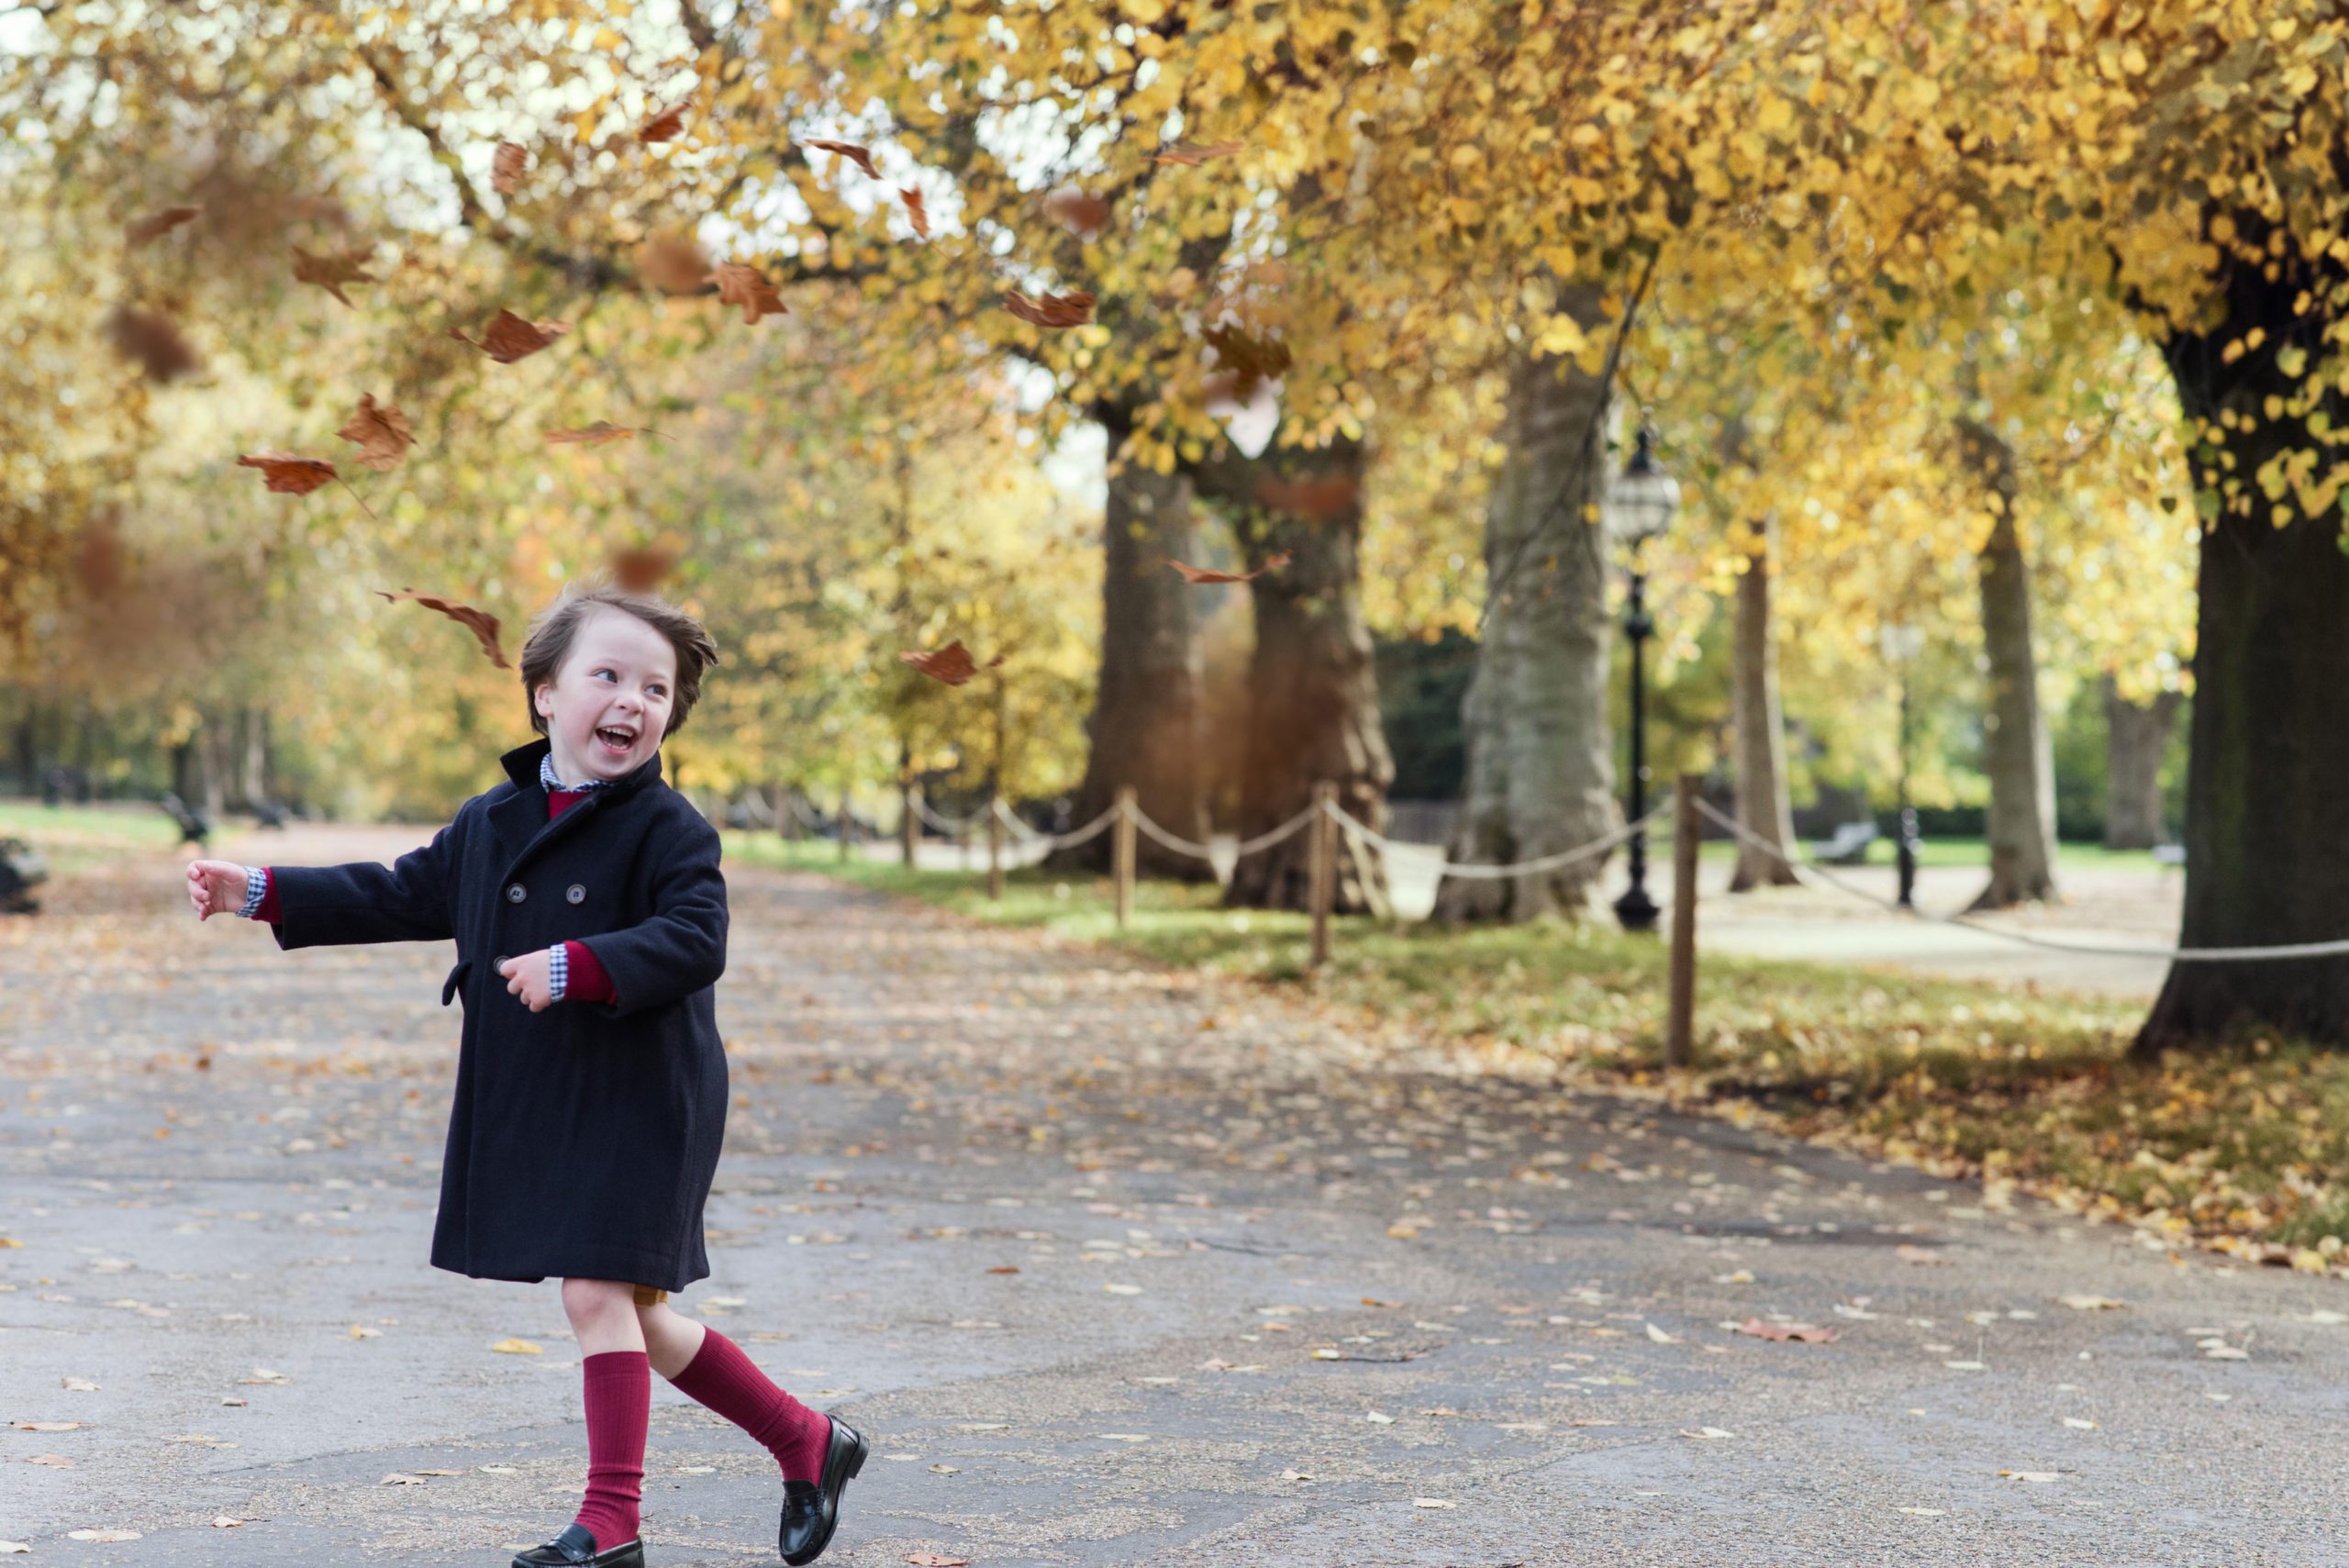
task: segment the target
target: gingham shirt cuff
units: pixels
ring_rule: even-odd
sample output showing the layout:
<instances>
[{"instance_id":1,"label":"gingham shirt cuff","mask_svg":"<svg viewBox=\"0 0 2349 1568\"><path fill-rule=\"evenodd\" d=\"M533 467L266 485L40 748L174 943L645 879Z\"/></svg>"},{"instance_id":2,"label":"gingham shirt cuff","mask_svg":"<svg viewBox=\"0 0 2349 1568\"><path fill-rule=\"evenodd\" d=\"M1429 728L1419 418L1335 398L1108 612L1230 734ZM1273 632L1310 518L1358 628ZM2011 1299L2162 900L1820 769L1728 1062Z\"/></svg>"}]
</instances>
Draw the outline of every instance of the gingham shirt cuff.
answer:
<instances>
[{"instance_id":1,"label":"gingham shirt cuff","mask_svg":"<svg viewBox=\"0 0 2349 1568\"><path fill-rule=\"evenodd\" d=\"M239 917L250 919L255 917L267 894L270 880L265 867L247 867L246 872L247 898L238 912Z\"/></svg>"},{"instance_id":2,"label":"gingham shirt cuff","mask_svg":"<svg viewBox=\"0 0 2349 1568\"><path fill-rule=\"evenodd\" d=\"M568 977L568 964L567 943L559 942L550 948L549 974L551 1001L564 1000Z\"/></svg>"}]
</instances>

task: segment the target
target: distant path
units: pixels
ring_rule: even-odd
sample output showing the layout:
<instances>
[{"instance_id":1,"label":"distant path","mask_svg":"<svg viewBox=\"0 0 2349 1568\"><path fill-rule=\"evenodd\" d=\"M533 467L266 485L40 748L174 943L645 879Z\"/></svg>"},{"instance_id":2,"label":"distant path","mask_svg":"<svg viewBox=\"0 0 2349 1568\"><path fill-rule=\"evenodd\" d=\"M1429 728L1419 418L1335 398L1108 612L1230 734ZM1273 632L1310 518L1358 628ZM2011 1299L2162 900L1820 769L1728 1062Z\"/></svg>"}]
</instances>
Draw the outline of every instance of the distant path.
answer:
<instances>
[{"instance_id":1,"label":"distant path","mask_svg":"<svg viewBox=\"0 0 2349 1568\"><path fill-rule=\"evenodd\" d=\"M1532 1082L1475 1074L1456 1057L1296 997L1198 980L788 874L740 871L720 1011L739 1095L709 1221L715 1277L683 1294L788 1385L856 1420L877 1444L828 1564L895 1565L925 1550L995 1563L1500 1564L2334 1564L2345 1558L2337 1435L2349 1421L2349 1328L2313 1320L2349 1303L2322 1279L2170 1261L2118 1229L1979 1209L1979 1192ZM276 951L261 931L188 918L171 859L158 854L66 883L39 920L0 923L0 1415L77 1430L0 1429L0 1538L30 1543L28 1563L491 1565L567 1521L584 1473L577 1368L554 1288L467 1282L426 1265L457 1018L436 1006L444 947ZM646 1505L651 1562L771 1563L777 1487L770 1462L736 1430L656 1383ZM396 853L417 834L311 829L223 851L286 860ZM1838 1329L1835 1344L1772 1344L1720 1327L1779 1313ZM63 1540L83 1527L144 1531L124 1545ZM2126 1298L2118 1311L2073 1311L2065 1293ZM541 1344L538 1357L490 1351L510 1335Z\"/></svg>"}]
</instances>

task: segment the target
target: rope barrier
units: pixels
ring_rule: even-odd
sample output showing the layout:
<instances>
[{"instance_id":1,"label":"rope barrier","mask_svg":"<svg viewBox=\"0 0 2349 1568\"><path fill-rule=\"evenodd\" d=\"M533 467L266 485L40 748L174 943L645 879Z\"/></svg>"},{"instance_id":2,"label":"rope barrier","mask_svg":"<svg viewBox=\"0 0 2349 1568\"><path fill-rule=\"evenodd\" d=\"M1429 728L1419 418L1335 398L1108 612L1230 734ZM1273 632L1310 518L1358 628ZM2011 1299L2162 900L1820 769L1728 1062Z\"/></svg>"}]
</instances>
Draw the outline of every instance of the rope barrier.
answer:
<instances>
[{"instance_id":1,"label":"rope barrier","mask_svg":"<svg viewBox=\"0 0 2349 1568\"><path fill-rule=\"evenodd\" d=\"M1598 856L1626 841L1664 817L1669 807L1660 805L1647 815L1586 844L1525 862L1503 865L1440 860L1437 869L1441 875L1474 879L1499 879L1538 874ZM1375 832L1334 804L1329 808L1333 818L1351 835L1389 852L1400 850L1419 853L1443 853L1434 846L1405 843Z\"/></svg>"},{"instance_id":2,"label":"rope barrier","mask_svg":"<svg viewBox=\"0 0 2349 1568\"><path fill-rule=\"evenodd\" d=\"M1086 825L1064 834L1051 834L1039 831L1019 819L1007 809L1002 807L1006 821L1026 835L1029 845L1041 845L1050 850L1074 847L1090 840L1109 827L1119 815L1119 806L1113 805Z\"/></svg>"},{"instance_id":3,"label":"rope barrier","mask_svg":"<svg viewBox=\"0 0 2349 1568\"><path fill-rule=\"evenodd\" d=\"M924 798L918 795L914 797L917 813L929 826L943 833L956 835L970 828L975 827L989 815L989 810L983 809L961 818L948 818L936 812Z\"/></svg>"},{"instance_id":4,"label":"rope barrier","mask_svg":"<svg viewBox=\"0 0 2349 1568\"><path fill-rule=\"evenodd\" d=\"M1741 840L1782 861L1800 876L1813 876L1832 888L1896 913L1935 923L1963 928L1990 937L2031 947L2081 955L2166 960L2172 962L2234 962L2299 959L2349 955L2349 939L2260 947L2185 948L2070 942L1991 926L1963 914L1935 915L1899 905L1897 901L1859 887L1807 861L1801 861L1701 799L1696 803L1698 811Z\"/></svg>"}]
</instances>

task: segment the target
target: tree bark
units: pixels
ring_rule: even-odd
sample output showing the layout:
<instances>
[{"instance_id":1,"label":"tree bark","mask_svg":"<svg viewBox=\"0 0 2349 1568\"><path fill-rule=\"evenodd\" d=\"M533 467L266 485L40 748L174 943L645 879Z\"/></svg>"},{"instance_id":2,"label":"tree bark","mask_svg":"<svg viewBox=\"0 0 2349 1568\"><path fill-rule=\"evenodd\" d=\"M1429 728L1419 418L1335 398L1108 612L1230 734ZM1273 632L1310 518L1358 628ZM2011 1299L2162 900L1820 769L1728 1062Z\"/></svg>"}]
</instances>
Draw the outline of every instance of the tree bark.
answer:
<instances>
[{"instance_id":1,"label":"tree bark","mask_svg":"<svg viewBox=\"0 0 2349 1568\"><path fill-rule=\"evenodd\" d=\"M1311 805L1316 783L1333 783L1339 806L1374 830L1384 830L1394 765L1382 731L1371 639L1362 608L1359 553L1366 452L1360 441L1342 439L1312 450L1269 448L1257 459L1230 453L1193 470L1199 493L1228 509L1247 569L1262 573L1250 584L1255 638L1249 668L1250 717L1242 752L1238 830L1246 839L1280 826ZM1238 862L1225 893L1226 906L1306 909L1310 906L1310 834L1303 831ZM1339 913L1385 913L1388 908L1383 861L1374 849L1339 834L1332 908Z\"/></svg>"},{"instance_id":2,"label":"tree bark","mask_svg":"<svg viewBox=\"0 0 2349 1568\"><path fill-rule=\"evenodd\" d=\"M2111 675L2102 678L2101 692L2108 729L2107 773L2103 845L2111 850L2145 850L2165 840L2159 773L2181 697L2178 692L2162 692L2149 704L2135 704L2121 696Z\"/></svg>"},{"instance_id":3,"label":"tree bark","mask_svg":"<svg viewBox=\"0 0 2349 1568\"><path fill-rule=\"evenodd\" d=\"M2174 332L2163 342L2188 427L2210 432L2189 449L2196 486L2211 522L2202 537L2198 571L2198 623L2184 841L2187 851L2182 947L2294 944L2349 937L2349 834L2341 830L2342 780L2349 775L2349 569L2337 512L2305 517L2289 493L2271 502L2254 478L2267 462L2308 439L2300 422L2262 417L2267 397L2299 395L2301 384L2277 366L2276 353L2328 328L2327 317L2296 313L2301 290L2332 288L2333 277L2313 278L2294 250L2269 277L2257 268L2235 264L2224 277L2224 309L2203 333ZM2132 1049L2141 1059L2276 1034L2336 1049L2349 1046L2349 958L2176 962ZM2230 361L2224 348L2258 328L2266 346ZM2336 425L2344 416L2337 392L2323 400Z\"/></svg>"},{"instance_id":4,"label":"tree bark","mask_svg":"<svg viewBox=\"0 0 2349 1568\"><path fill-rule=\"evenodd\" d=\"M1100 669L1095 707L1087 722L1088 753L1085 773L1075 795L1074 822L1081 827L1109 807L1121 786L1133 786L1140 810L1174 835L1204 843L1208 836L1200 734L1202 667L1189 585L1164 562L1195 559L1195 519L1190 481L1130 462L1109 478L1104 525L1103 624ZM1145 834L1136 847L1140 874L1197 881L1214 876L1208 862L1168 851ZM1046 862L1057 868L1105 873L1109 869L1110 835L1102 833L1087 843L1055 851ZM1114 420L1108 430L1113 454L1129 428Z\"/></svg>"},{"instance_id":5,"label":"tree bark","mask_svg":"<svg viewBox=\"0 0 2349 1568\"><path fill-rule=\"evenodd\" d=\"M1619 825L1607 705L1608 658L1612 632L1605 603L1607 543L1602 525L1586 518L1605 493L1603 427L1609 388L1568 359L1537 359L1528 353L1511 367L1503 436L1507 452L1488 502L1486 527L1487 581L1498 588L1488 607L1475 672L1462 708L1467 765L1462 810L1448 854L1460 862L1503 864L1549 854L1596 840ZM1594 910L1606 862L1601 857L1526 877L1444 880L1433 913L1441 921L1528 920L1555 911L1576 918ZM1566 303L1586 327L1599 319L1596 293L1579 290Z\"/></svg>"},{"instance_id":6,"label":"tree bark","mask_svg":"<svg viewBox=\"0 0 2349 1568\"><path fill-rule=\"evenodd\" d=\"M1794 844L1775 628L1771 607L1770 573L1774 531L1766 522L1753 528L1747 570L1736 580L1732 651L1732 718L1735 740L1735 808L1738 820L1748 830L1790 854ZM1741 840L1730 890L1738 893L1759 885L1797 885L1798 875L1787 859Z\"/></svg>"},{"instance_id":7,"label":"tree bark","mask_svg":"<svg viewBox=\"0 0 2349 1568\"><path fill-rule=\"evenodd\" d=\"M1990 881L1969 906L1974 910L1996 909L2055 896L2054 795L2051 734L2037 690L2029 573L2014 517L2019 494L2011 451L1995 431L1973 420L1958 421L1960 448L1997 503L1997 521L1979 558L1979 587L1987 670L1984 764L1990 786L1987 828Z\"/></svg>"}]
</instances>

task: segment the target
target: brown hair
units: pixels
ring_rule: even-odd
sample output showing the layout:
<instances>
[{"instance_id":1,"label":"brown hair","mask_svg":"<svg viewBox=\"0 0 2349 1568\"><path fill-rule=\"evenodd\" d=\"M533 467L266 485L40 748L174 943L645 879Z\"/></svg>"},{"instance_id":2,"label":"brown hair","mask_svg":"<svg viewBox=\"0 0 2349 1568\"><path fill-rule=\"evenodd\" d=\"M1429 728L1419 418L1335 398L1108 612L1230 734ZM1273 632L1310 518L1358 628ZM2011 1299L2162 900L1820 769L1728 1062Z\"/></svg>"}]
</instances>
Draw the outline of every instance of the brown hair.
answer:
<instances>
[{"instance_id":1,"label":"brown hair","mask_svg":"<svg viewBox=\"0 0 2349 1568\"><path fill-rule=\"evenodd\" d=\"M537 687L552 683L570 651L578 629L593 608L608 607L630 614L662 635L674 648L677 662L676 686L663 739L681 728L698 698L703 673L719 661L717 646L701 621L653 594L631 592L611 584L569 588L533 620L521 651L519 664L532 730L541 735L548 733L547 720L537 711L534 697Z\"/></svg>"}]
</instances>

